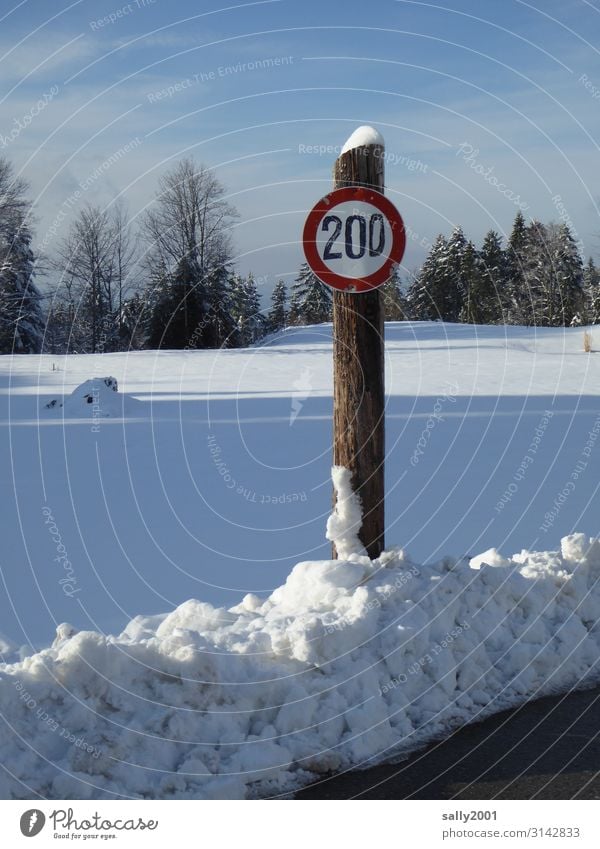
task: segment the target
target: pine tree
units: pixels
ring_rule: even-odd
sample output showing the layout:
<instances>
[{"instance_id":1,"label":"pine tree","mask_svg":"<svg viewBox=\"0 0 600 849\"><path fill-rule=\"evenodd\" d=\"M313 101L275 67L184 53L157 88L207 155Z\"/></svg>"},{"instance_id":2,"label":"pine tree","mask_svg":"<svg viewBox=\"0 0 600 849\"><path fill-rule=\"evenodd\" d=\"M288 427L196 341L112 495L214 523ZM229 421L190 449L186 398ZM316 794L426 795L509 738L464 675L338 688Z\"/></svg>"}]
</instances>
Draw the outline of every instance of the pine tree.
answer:
<instances>
[{"instance_id":1,"label":"pine tree","mask_svg":"<svg viewBox=\"0 0 600 849\"><path fill-rule=\"evenodd\" d=\"M384 312L384 319L387 321L401 321L406 319L407 307L406 302L401 290L400 281L397 269L395 267L392 275L388 281L381 287Z\"/></svg>"},{"instance_id":2,"label":"pine tree","mask_svg":"<svg viewBox=\"0 0 600 849\"><path fill-rule=\"evenodd\" d=\"M253 275L249 273L245 280L244 286L245 292L246 316L244 325L246 330L246 334L249 339L250 344L254 344L264 335L265 327L265 319L261 312L260 298Z\"/></svg>"},{"instance_id":3,"label":"pine tree","mask_svg":"<svg viewBox=\"0 0 600 849\"><path fill-rule=\"evenodd\" d=\"M568 326L573 324L578 325L582 324L585 300L583 278L583 264L577 246L567 224L562 224L550 232L552 243L552 262L554 275L556 279L557 307L548 318L550 324Z\"/></svg>"},{"instance_id":4,"label":"pine tree","mask_svg":"<svg viewBox=\"0 0 600 849\"><path fill-rule=\"evenodd\" d=\"M577 324L583 321L581 314L584 305L583 272L582 262L577 247L567 226L551 224L547 226L535 221L527 228L523 264L523 284L529 303L529 309L521 314L523 323L545 326L567 326L573 323Z\"/></svg>"},{"instance_id":5,"label":"pine tree","mask_svg":"<svg viewBox=\"0 0 600 849\"><path fill-rule=\"evenodd\" d=\"M232 297L232 312L238 331L239 345L246 347L253 344L260 339L265 330L265 320L260 310L260 297L251 272L246 279L239 275L234 275L230 282Z\"/></svg>"},{"instance_id":6,"label":"pine tree","mask_svg":"<svg viewBox=\"0 0 600 849\"><path fill-rule=\"evenodd\" d=\"M409 288L407 297L410 314L413 320L422 321L433 320L446 320L447 298L446 286L447 282L446 268L447 262L448 243L444 236L440 234L435 240L432 247L417 276Z\"/></svg>"},{"instance_id":7,"label":"pine tree","mask_svg":"<svg viewBox=\"0 0 600 849\"><path fill-rule=\"evenodd\" d=\"M466 245L463 252L459 270L460 288L462 295L462 305L460 313L460 321L473 324L482 324L486 322L485 302L483 296L483 277L477 252L473 244L470 240Z\"/></svg>"},{"instance_id":8,"label":"pine tree","mask_svg":"<svg viewBox=\"0 0 600 849\"><path fill-rule=\"evenodd\" d=\"M518 307L516 314L517 323L526 325L543 326L548 324L548 316L551 316L556 308L556 280L553 274L549 248L549 238L546 226L538 221L532 221L526 229L520 262L522 295L516 299Z\"/></svg>"},{"instance_id":9,"label":"pine tree","mask_svg":"<svg viewBox=\"0 0 600 849\"><path fill-rule=\"evenodd\" d=\"M206 317L206 326L202 335L202 343L204 347L213 348L223 347L230 348L239 346L239 335L234 313L234 306L230 283L230 269L224 264L218 266L205 276L205 288L208 307Z\"/></svg>"},{"instance_id":10,"label":"pine tree","mask_svg":"<svg viewBox=\"0 0 600 849\"><path fill-rule=\"evenodd\" d=\"M303 263L300 268L299 274L292 287L289 317L289 323L293 325L316 324L327 322L331 320L332 310L332 299L329 289L323 284L318 279L310 269L307 263Z\"/></svg>"},{"instance_id":11,"label":"pine tree","mask_svg":"<svg viewBox=\"0 0 600 849\"><path fill-rule=\"evenodd\" d=\"M590 257L585 267L583 274L583 283L585 298L585 309L584 324L600 324L600 271L596 266L592 257Z\"/></svg>"},{"instance_id":12,"label":"pine tree","mask_svg":"<svg viewBox=\"0 0 600 849\"><path fill-rule=\"evenodd\" d=\"M123 350L139 350L144 348L148 340L149 313L147 301L138 291L122 302L120 321L122 345Z\"/></svg>"},{"instance_id":13,"label":"pine tree","mask_svg":"<svg viewBox=\"0 0 600 849\"><path fill-rule=\"evenodd\" d=\"M464 271L465 253L467 249L467 242L461 227L455 227L448 241L445 266L446 280L444 287L445 291L445 321L459 321L466 294L467 282L464 278Z\"/></svg>"},{"instance_id":14,"label":"pine tree","mask_svg":"<svg viewBox=\"0 0 600 849\"><path fill-rule=\"evenodd\" d=\"M241 319L241 324L245 315L245 299L244 278L238 273L234 273L230 276L229 283L229 288L232 307L232 314L235 322L239 329Z\"/></svg>"},{"instance_id":15,"label":"pine tree","mask_svg":"<svg viewBox=\"0 0 600 849\"><path fill-rule=\"evenodd\" d=\"M480 301L481 323L494 323L505 322L508 316L507 309L509 297L508 291L509 283L509 265L507 255L503 249L500 235L495 230L490 230L485 236L479 256L481 279L481 288L478 296Z\"/></svg>"},{"instance_id":16,"label":"pine tree","mask_svg":"<svg viewBox=\"0 0 600 849\"><path fill-rule=\"evenodd\" d=\"M520 209L515 218L509 239L506 254L507 273L508 277L504 305L505 315L507 323L520 324L530 323L532 308L532 301L526 290L525 281L525 268L528 260L527 247L529 237L528 230L523 214Z\"/></svg>"},{"instance_id":17,"label":"pine tree","mask_svg":"<svg viewBox=\"0 0 600 849\"><path fill-rule=\"evenodd\" d=\"M0 243L0 353L38 353L42 351L45 329L45 320L42 308L42 297L34 281L34 257L31 248L31 233L22 218L16 231L9 231L6 240L2 239Z\"/></svg>"},{"instance_id":18,"label":"pine tree","mask_svg":"<svg viewBox=\"0 0 600 849\"><path fill-rule=\"evenodd\" d=\"M28 223L30 205L26 197L28 186L24 181L14 175L13 168L8 161L0 156L0 352L32 353L41 351L45 327L40 294L34 281L34 258L31 248L31 235Z\"/></svg>"},{"instance_id":19,"label":"pine tree","mask_svg":"<svg viewBox=\"0 0 600 849\"><path fill-rule=\"evenodd\" d=\"M276 332L284 328L286 324L288 316L287 309L287 290L284 281L280 280L275 285L271 298L271 308L268 315L267 324L269 332Z\"/></svg>"},{"instance_id":20,"label":"pine tree","mask_svg":"<svg viewBox=\"0 0 600 849\"><path fill-rule=\"evenodd\" d=\"M46 332L44 342L44 352L54 354L64 354L73 352L73 325L74 309L70 303L64 298L55 293L51 299L47 315Z\"/></svg>"},{"instance_id":21,"label":"pine tree","mask_svg":"<svg viewBox=\"0 0 600 849\"><path fill-rule=\"evenodd\" d=\"M149 347L154 348L180 349L189 348L204 348L209 320L208 316L209 306L198 264L193 254L181 257L172 276L163 268L158 271L153 293L149 329Z\"/></svg>"}]
</instances>

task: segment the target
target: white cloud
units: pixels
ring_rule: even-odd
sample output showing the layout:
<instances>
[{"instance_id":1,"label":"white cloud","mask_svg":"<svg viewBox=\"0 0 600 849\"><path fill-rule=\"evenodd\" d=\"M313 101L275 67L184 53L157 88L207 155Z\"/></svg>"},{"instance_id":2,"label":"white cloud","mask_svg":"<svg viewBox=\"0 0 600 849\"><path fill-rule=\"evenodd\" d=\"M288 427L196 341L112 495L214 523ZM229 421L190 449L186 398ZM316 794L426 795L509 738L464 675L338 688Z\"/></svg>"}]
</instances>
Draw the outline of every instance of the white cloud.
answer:
<instances>
[{"instance_id":1,"label":"white cloud","mask_svg":"<svg viewBox=\"0 0 600 849\"><path fill-rule=\"evenodd\" d=\"M47 79L49 74L54 73L59 82L57 71L88 60L98 52L99 46L84 34L72 33L61 33L42 31L16 45L14 41L0 37L0 74L5 84L18 82L28 77L36 79L42 75Z\"/></svg>"}]
</instances>

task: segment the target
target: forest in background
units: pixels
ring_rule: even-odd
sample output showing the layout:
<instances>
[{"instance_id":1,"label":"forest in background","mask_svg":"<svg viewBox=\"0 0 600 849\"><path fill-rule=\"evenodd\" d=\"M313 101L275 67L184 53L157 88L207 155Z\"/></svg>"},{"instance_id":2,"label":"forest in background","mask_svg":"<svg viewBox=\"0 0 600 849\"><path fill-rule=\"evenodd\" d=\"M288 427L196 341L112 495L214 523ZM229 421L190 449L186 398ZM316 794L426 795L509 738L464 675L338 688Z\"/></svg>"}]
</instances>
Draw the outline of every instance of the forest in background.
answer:
<instances>
[{"instance_id":1,"label":"forest in background","mask_svg":"<svg viewBox=\"0 0 600 849\"><path fill-rule=\"evenodd\" d=\"M225 188L209 169L187 157L160 178L154 202L134 229L124 204L117 202L106 208L87 204L76 212L65 235L56 239L49 256L32 249L34 213L25 180L16 177L9 161L0 157L0 353L91 353L148 349L189 349L246 347L287 326L317 324L331 320L331 293L303 263L290 287L281 279L275 285L268 304L263 304L254 275L236 272L231 230L238 213L225 198ZM448 237L438 234L421 268L402 281L397 269L383 289L386 320L440 320L452 322L549 326L574 326L600 323L600 273L591 256L584 265L579 247L566 223L527 222L519 210L506 245L498 232L490 229L479 248L457 226Z\"/></svg>"}]
</instances>

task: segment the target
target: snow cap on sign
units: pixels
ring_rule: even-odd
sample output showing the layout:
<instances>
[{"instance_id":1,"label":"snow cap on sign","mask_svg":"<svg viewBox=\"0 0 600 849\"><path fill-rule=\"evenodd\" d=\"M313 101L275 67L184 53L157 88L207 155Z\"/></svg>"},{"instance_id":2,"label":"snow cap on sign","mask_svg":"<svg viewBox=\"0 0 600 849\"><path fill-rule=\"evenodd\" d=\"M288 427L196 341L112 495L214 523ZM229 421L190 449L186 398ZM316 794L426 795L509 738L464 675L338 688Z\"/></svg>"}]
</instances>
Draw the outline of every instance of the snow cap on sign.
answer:
<instances>
[{"instance_id":1,"label":"snow cap on sign","mask_svg":"<svg viewBox=\"0 0 600 849\"><path fill-rule=\"evenodd\" d=\"M352 149L364 146L373 145L379 145L384 147L385 143L382 135L373 127L365 125L360 127L355 130L346 142L341 151L341 155Z\"/></svg>"}]
</instances>

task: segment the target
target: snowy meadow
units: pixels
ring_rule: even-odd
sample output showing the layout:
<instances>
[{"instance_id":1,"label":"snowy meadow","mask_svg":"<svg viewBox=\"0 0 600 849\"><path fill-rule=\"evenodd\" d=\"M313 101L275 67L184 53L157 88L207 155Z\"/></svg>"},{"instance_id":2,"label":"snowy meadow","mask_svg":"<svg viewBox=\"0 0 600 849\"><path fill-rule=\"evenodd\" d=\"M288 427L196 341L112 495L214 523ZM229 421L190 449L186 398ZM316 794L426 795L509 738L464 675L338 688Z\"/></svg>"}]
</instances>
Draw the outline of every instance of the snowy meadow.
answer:
<instances>
[{"instance_id":1,"label":"snowy meadow","mask_svg":"<svg viewBox=\"0 0 600 849\"><path fill-rule=\"evenodd\" d=\"M285 794L323 774L398 757L464 723L537 696L594 682L600 637L597 620L599 594L598 486L600 415L598 354L584 352L582 328L534 328L398 322L386 326L386 553L376 562L363 555L356 537L361 508L338 473L339 515L331 514L331 325L289 329L248 349L0 357L1 468L12 496L2 512L2 665L0 692L5 773L0 780L0 797L239 798ZM336 541L341 560L330 561L330 537Z\"/></svg>"}]
</instances>

